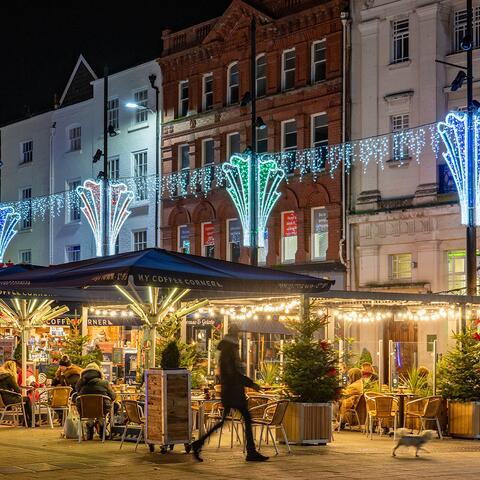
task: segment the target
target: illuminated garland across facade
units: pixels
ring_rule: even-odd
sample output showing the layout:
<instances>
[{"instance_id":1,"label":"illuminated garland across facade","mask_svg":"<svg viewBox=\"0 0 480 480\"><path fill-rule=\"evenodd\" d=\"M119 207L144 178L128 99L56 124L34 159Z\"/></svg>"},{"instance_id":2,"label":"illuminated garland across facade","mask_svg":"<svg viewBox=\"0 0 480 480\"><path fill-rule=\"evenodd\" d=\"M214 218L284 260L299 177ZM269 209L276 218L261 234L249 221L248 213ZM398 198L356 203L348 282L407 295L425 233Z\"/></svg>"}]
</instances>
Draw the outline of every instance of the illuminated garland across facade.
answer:
<instances>
[{"instance_id":1,"label":"illuminated garland across facade","mask_svg":"<svg viewBox=\"0 0 480 480\"><path fill-rule=\"evenodd\" d=\"M469 202L468 181L467 143L468 139L467 114L462 112L451 112L446 117L445 122L440 122L437 127L446 148L443 156L448 166L453 178L458 192L461 211L461 223L468 226L468 206ZM480 127L480 118L478 114L473 115L473 144L474 186L476 193L475 217L474 220L476 226L480 225L480 197L478 193L480 185L479 180L479 170L478 166L480 149L479 141Z\"/></svg>"},{"instance_id":2,"label":"illuminated garland across facade","mask_svg":"<svg viewBox=\"0 0 480 480\"><path fill-rule=\"evenodd\" d=\"M124 223L131 213L128 208L134 197L133 192L129 190L125 184L122 183L108 184L107 199L107 216L109 223L107 227L108 235L108 255L115 255L115 246L118 235ZM77 187L77 192L83 204L81 209L87 220L92 230L95 240L97 256L102 256L104 211L103 198L103 181L97 182L90 180L86 180L83 186Z\"/></svg>"},{"instance_id":3,"label":"illuminated garland across facade","mask_svg":"<svg viewBox=\"0 0 480 480\"><path fill-rule=\"evenodd\" d=\"M20 215L17 213L15 213L12 207L4 207L0 209L0 262L3 262L4 255L7 248L10 242L17 232L15 229L15 227L20 219Z\"/></svg>"},{"instance_id":4,"label":"illuminated garland across facade","mask_svg":"<svg viewBox=\"0 0 480 480\"><path fill-rule=\"evenodd\" d=\"M237 210L242 225L244 246L251 246L251 221L252 205L250 204L251 180L251 171L252 159L251 155L240 156L238 155L233 155L229 162L222 164L223 170L227 179L227 190ZM257 194L258 221L257 242L258 247L264 247L264 240L267 220L275 204L282 194L277 190L280 183L285 176L285 173L269 155L262 155L257 157L258 163L256 184L258 185Z\"/></svg>"},{"instance_id":5,"label":"illuminated garland across facade","mask_svg":"<svg viewBox=\"0 0 480 480\"><path fill-rule=\"evenodd\" d=\"M433 155L438 159L441 143L436 124L406 130L394 133L330 146L269 154L265 156L274 161L287 174L294 172L301 179L308 174L314 180L321 175L329 175L333 177L344 162L347 173L356 164L365 172L368 165L374 163L383 168L387 161L394 160L396 165L401 166L406 160L404 153L408 151L408 158L419 162L421 155ZM141 181L145 188L148 201L154 201L158 190L162 199L167 199L192 196L197 197L206 196L210 191L227 186L227 178L222 164L214 164L191 170L184 170L167 174L158 179L155 175L142 177ZM23 219L30 215L33 221L64 215L65 210L78 205L79 198L76 191L68 191L21 201L2 203L2 207L12 207ZM131 191L137 191L139 178L130 177L119 179ZM288 175L285 181L289 181Z\"/></svg>"}]
</instances>

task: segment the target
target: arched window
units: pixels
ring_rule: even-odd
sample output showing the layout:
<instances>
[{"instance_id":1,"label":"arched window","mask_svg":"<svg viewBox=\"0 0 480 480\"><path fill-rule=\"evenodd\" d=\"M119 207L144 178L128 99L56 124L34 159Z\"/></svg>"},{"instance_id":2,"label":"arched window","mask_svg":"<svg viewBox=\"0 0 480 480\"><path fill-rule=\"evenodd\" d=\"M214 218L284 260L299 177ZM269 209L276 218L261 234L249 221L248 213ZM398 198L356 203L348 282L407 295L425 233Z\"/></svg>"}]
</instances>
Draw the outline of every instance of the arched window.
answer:
<instances>
[{"instance_id":1,"label":"arched window","mask_svg":"<svg viewBox=\"0 0 480 480\"><path fill-rule=\"evenodd\" d=\"M266 74L267 76L267 68L266 55L262 54L257 56L256 63L256 96L261 97L266 95L267 79Z\"/></svg>"},{"instance_id":2,"label":"arched window","mask_svg":"<svg viewBox=\"0 0 480 480\"><path fill-rule=\"evenodd\" d=\"M229 66L227 75L228 75L227 100L228 104L233 104L238 103L239 99L239 78L238 61Z\"/></svg>"}]
</instances>

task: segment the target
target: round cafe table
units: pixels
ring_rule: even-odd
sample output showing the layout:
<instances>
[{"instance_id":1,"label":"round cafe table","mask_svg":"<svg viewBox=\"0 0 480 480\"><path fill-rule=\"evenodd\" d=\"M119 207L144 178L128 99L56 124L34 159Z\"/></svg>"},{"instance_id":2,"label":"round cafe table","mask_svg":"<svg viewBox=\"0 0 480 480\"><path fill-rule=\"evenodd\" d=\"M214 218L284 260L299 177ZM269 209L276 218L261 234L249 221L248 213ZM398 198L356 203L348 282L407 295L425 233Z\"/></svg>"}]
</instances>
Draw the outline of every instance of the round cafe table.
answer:
<instances>
[{"instance_id":1,"label":"round cafe table","mask_svg":"<svg viewBox=\"0 0 480 480\"><path fill-rule=\"evenodd\" d=\"M413 395L409 393L400 392L399 392L391 394L395 397L398 398L398 405L399 409L398 414L398 423L401 429L405 426L405 398L411 397Z\"/></svg>"}]
</instances>

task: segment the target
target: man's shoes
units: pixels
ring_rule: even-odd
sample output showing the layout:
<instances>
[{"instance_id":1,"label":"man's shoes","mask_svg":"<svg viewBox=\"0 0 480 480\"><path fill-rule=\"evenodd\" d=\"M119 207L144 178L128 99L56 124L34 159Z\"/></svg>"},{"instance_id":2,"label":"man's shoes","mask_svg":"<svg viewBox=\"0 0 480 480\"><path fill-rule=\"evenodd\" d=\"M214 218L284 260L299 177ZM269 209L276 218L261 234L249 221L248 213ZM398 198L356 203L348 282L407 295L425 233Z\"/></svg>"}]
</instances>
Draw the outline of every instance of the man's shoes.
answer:
<instances>
[{"instance_id":1,"label":"man's shoes","mask_svg":"<svg viewBox=\"0 0 480 480\"><path fill-rule=\"evenodd\" d=\"M270 458L268 457L263 455L256 451L249 453L247 453L246 460L246 461L251 462L263 462L268 460Z\"/></svg>"},{"instance_id":2,"label":"man's shoes","mask_svg":"<svg viewBox=\"0 0 480 480\"><path fill-rule=\"evenodd\" d=\"M193 442L192 442L191 446L194 457L198 462L203 462L203 460L200 455L202 446L201 442L195 441Z\"/></svg>"}]
</instances>

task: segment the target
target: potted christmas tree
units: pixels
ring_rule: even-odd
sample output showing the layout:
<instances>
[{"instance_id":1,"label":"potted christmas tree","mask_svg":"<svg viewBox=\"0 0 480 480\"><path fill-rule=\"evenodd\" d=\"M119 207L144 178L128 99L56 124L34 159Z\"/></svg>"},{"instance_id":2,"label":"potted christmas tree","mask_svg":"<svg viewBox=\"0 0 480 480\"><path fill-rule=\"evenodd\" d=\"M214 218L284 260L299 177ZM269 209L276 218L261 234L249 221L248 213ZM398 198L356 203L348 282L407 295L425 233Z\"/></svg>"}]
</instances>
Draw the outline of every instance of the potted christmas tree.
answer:
<instances>
[{"instance_id":1,"label":"potted christmas tree","mask_svg":"<svg viewBox=\"0 0 480 480\"><path fill-rule=\"evenodd\" d=\"M340 390L337 368L338 359L335 351L330 343L324 340L315 340L315 333L327 322L326 318L308 315L303 320L290 325L296 332L293 342L284 348L284 354L285 362L284 366L283 379L291 395L291 402L288 407L284 422L289 442L301 444L326 444L332 439L332 402L338 397Z\"/></svg>"},{"instance_id":2,"label":"potted christmas tree","mask_svg":"<svg viewBox=\"0 0 480 480\"><path fill-rule=\"evenodd\" d=\"M456 344L442 359L439 369L439 386L443 395L448 401L448 410L449 432L451 436L480 439L480 334L475 330L471 328L464 333L455 335Z\"/></svg>"}]
</instances>

